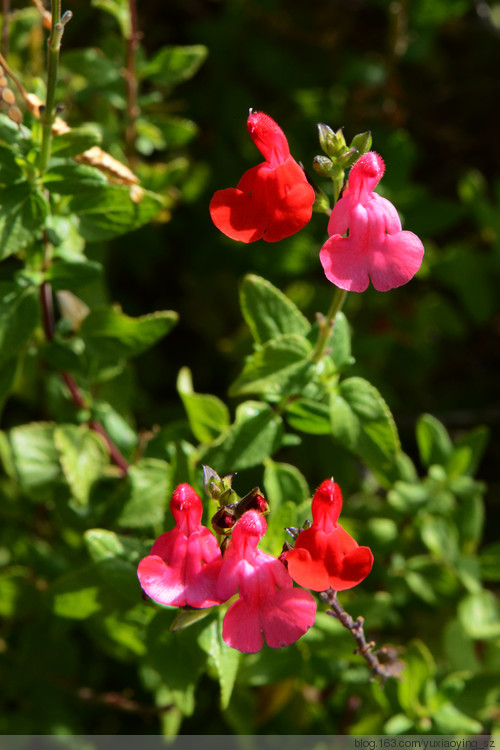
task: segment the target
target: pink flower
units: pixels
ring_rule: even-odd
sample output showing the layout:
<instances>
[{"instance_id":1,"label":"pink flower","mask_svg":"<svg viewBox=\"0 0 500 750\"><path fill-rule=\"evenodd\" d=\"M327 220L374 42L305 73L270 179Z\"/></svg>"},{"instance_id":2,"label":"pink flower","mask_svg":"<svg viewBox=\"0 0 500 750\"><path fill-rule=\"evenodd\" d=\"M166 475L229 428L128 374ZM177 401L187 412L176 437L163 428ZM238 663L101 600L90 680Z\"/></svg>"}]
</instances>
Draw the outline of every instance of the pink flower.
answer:
<instances>
[{"instance_id":1,"label":"pink flower","mask_svg":"<svg viewBox=\"0 0 500 750\"><path fill-rule=\"evenodd\" d=\"M305 590L293 587L293 582L284 565L274 557L257 549L257 545L267 528L264 518L255 511L247 511L234 527L231 542L224 556L217 586L217 594L221 600L226 600L235 594L239 588L240 598L228 609L223 624L223 638L227 645L245 653L255 653L261 649L265 640L271 648L280 648L294 643L314 624L316 603L311 594Z\"/></svg>"},{"instance_id":2,"label":"pink flower","mask_svg":"<svg viewBox=\"0 0 500 750\"><path fill-rule=\"evenodd\" d=\"M216 594L217 577L220 569L221 553L215 537L210 530L201 525L202 511L202 502L193 488L187 484L180 484L173 493L170 505L176 524L173 529L161 535L154 544L150 555L139 562L138 575L141 586L147 595L160 604L174 606L183 606L188 605L199 608L209 607L221 603Z\"/></svg>"},{"instance_id":3,"label":"pink flower","mask_svg":"<svg viewBox=\"0 0 500 750\"><path fill-rule=\"evenodd\" d=\"M217 191L212 198L209 208L212 219L217 228L230 238L247 243L263 238L269 242L276 242L297 232L308 223L312 215L312 207L315 197L313 189L308 183L303 170L291 156L287 140L282 130L267 114L250 110L246 127L254 142L265 158L264 162L246 171L236 187Z\"/></svg>"},{"instance_id":4,"label":"pink flower","mask_svg":"<svg viewBox=\"0 0 500 750\"><path fill-rule=\"evenodd\" d=\"M388 200L373 192L385 170L383 159L375 152L367 152L352 167L347 185L342 197L334 207L328 225L329 238L320 251L320 259L327 278L338 287L349 291L362 292L366 290L370 280L378 291L387 291L405 284L414 276L421 266L424 250L422 243L416 235L408 231L402 231L399 217L395 208Z\"/></svg>"},{"instance_id":5,"label":"pink flower","mask_svg":"<svg viewBox=\"0 0 500 750\"><path fill-rule=\"evenodd\" d=\"M336 591L346 590L359 584L370 573L373 563L373 555L369 547L359 547L356 542L337 522L342 506L342 495L338 485L331 479L323 482L316 491L312 503L313 522L311 527L300 532L294 547L291 551L284 553L288 567L288 571L293 580L301 586L316 591L323 591L331 588Z\"/></svg>"}]
</instances>

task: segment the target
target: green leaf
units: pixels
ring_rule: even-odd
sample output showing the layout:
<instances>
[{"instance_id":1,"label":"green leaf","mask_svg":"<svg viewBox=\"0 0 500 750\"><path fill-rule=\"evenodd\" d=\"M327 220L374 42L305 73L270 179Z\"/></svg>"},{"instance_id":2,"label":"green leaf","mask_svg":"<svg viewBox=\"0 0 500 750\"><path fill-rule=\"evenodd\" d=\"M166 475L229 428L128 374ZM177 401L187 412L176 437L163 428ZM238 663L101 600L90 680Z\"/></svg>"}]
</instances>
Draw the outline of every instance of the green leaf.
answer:
<instances>
[{"instance_id":1,"label":"green leaf","mask_svg":"<svg viewBox=\"0 0 500 750\"><path fill-rule=\"evenodd\" d=\"M116 237L136 229L147 223L156 215L163 205L162 199L153 193L146 191L141 192L138 200L132 198L135 194L132 188L117 185L108 184L96 187L93 191L74 195L69 202L69 210L78 215L80 221L79 229L82 236L88 241L100 241Z\"/></svg>"},{"instance_id":2,"label":"green leaf","mask_svg":"<svg viewBox=\"0 0 500 750\"><path fill-rule=\"evenodd\" d=\"M222 637L222 622L223 616L219 616L217 619L212 621L202 632L198 638L198 644L208 655L215 668L220 685L221 697L221 707L223 711L228 707L235 682L240 661L242 654L238 651L226 645Z\"/></svg>"},{"instance_id":3,"label":"green leaf","mask_svg":"<svg viewBox=\"0 0 500 750\"><path fill-rule=\"evenodd\" d=\"M481 550L479 557L481 569L481 573L483 580L490 581L500 581L500 542L495 542L488 545Z\"/></svg>"},{"instance_id":4,"label":"green leaf","mask_svg":"<svg viewBox=\"0 0 500 750\"><path fill-rule=\"evenodd\" d=\"M399 439L395 423L388 406L376 388L367 381L358 377L352 377L341 382L337 391L331 394L330 405L330 413L332 434L336 440L368 464L379 480L387 485L391 483L396 467L396 459L400 449Z\"/></svg>"},{"instance_id":5,"label":"green leaf","mask_svg":"<svg viewBox=\"0 0 500 750\"><path fill-rule=\"evenodd\" d=\"M102 275L102 266L99 262L87 261L82 262L60 261L55 263L50 267L46 273L46 277L55 291L61 290L78 291L81 287L90 283Z\"/></svg>"},{"instance_id":6,"label":"green leaf","mask_svg":"<svg viewBox=\"0 0 500 750\"><path fill-rule=\"evenodd\" d=\"M109 184L107 178L101 171L94 167L84 164L78 164L72 161L57 160L56 162L51 164L49 169L45 174L43 179L44 183L50 191L58 195L73 196L84 194L93 194L94 190L106 189Z\"/></svg>"},{"instance_id":7,"label":"green leaf","mask_svg":"<svg viewBox=\"0 0 500 750\"><path fill-rule=\"evenodd\" d=\"M4 186L12 185L16 182L23 179L23 172L16 159L16 155L12 148L0 145L0 185Z\"/></svg>"},{"instance_id":8,"label":"green leaf","mask_svg":"<svg viewBox=\"0 0 500 750\"><path fill-rule=\"evenodd\" d=\"M293 302L278 289L265 279L255 275L247 275L242 282L240 293L240 302L243 315L257 343L263 343L269 340L285 334L307 335L310 330L310 324Z\"/></svg>"},{"instance_id":9,"label":"green leaf","mask_svg":"<svg viewBox=\"0 0 500 750\"><path fill-rule=\"evenodd\" d=\"M54 136L52 140L51 149L52 156L63 157L73 157L81 154L85 151L101 143L102 139L101 133L95 126L89 125L84 125L80 127L73 128L67 132Z\"/></svg>"},{"instance_id":10,"label":"green leaf","mask_svg":"<svg viewBox=\"0 0 500 750\"><path fill-rule=\"evenodd\" d=\"M102 608L102 602L99 598L101 594L99 579L94 565L89 565L82 568L70 571L55 582L51 588L50 593L53 604L53 610L56 615L65 618L80 620L86 619L97 612Z\"/></svg>"},{"instance_id":11,"label":"green leaf","mask_svg":"<svg viewBox=\"0 0 500 750\"><path fill-rule=\"evenodd\" d=\"M0 367L0 414L11 390L16 376L18 362L16 358L12 358L1 362Z\"/></svg>"},{"instance_id":12,"label":"green leaf","mask_svg":"<svg viewBox=\"0 0 500 750\"><path fill-rule=\"evenodd\" d=\"M161 526L164 522L165 513L171 490L171 471L168 463L159 459L147 458L141 460L131 467L116 501L117 506L121 509L118 521L119 526L134 528L148 528Z\"/></svg>"},{"instance_id":13,"label":"green leaf","mask_svg":"<svg viewBox=\"0 0 500 750\"><path fill-rule=\"evenodd\" d=\"M0 284L0 363L19 354L28 342L39 320L39 302L37 297L36 290L33 286L22 288L14 284Z\"/></svg>"},{"instance_id":14,"label":"green leaf","mask_svg":"<svg viewBox=\"0 0 500 750\"><path fill-rule=\"evenodd\" d=\"M290 425L295 429L310 434L330 434L331 430L330 417L330 410L328 406L318 401L314 401L307 399L298 399L286 404L286 410L287 418Z\"/></svg>"},{"instance_id":15,"label":"green leaf","mask_svg":"<svg viewBox=\"0 0 500 750\"><path fill-rule=\"evenodd\" d=\"M85 531L84 536L84 540L91 558L94 562L99 563L105 560L117 558L122 559L134 565L138 564L141 559L149 554L150 546L145 544L141 541L127 536L120 535L106 529L95 528Z\"/></svg>"},{"instance_id":16,"label":"green leaf","mask_svg":"<svg viewBox=\"0 0 500 750\"><path fill-rule=\"evenodd\" d=\"M422 462L426 467L436 464L445 466L452 454L453 450L453 445L446 429L436 418L429 414L425 414L420 417L416 429L416 434L419 451Z\"/></svg>"},{"instance_id":17,"label":"green leaf","mask_svg":"<svg viewBox=\"0 0 500 750\"><path fill-rule=\"evenodd\" d=\"M267 404L251 401L239 405L234 423L225 437L206 451L203 455L203 463L213 467L220 475L225 474L259 465L275 451L279 444L282 433L282 419Z\"/></svg>"},{"instance_id":18,"label":"green leaf","mask_svg":"<svg viewBox=\"0 0 500 750\"><path fill-rule=\"evenodd\" d=\"M39 499L51 496L55 483L61 479L61 470L58 452L54 442L54 425L49 423L32 423L13 428L7 434L11 455L12 469L22 489L31 497Z\"/></svg>"},{"instance_id":19,"label":"green leaf","mask_svg":"<svg viewBox=\"0 0 500 750\"><path fill-rule=\"evenodd\" d=\"M105 11L112 15L119 24L122 36L125 40L130 38L130 12L127 0L92 0L92 6Z\"/></svg>"},{"instance_id":20,"label":"green leaf","mask_svg":"<svg viewBox=\"0 0 500 750\"><path fill-rule=\"evenodd\" d=\"M42 227L48 211L48 206L44 197L32 187L30 182L19 182L19 183L0 188L0 260L18 252L23 249L36 238Z\"/></svg>"},{"instance_id":21,"label":"green leaf","mask_svg":"<svg viewBox=\"0 0 500 750\"><path fill-rule=\"evenodd\" d=\"M423 706L423 695L426 685L434 676L436 668L433 656L427 646L421 641L418 640L411 643L405 651L404 658L406 666L401 679L397 684L397 690L399 701L401 706L410 717L420 714Z\"/></svg>"},{"instance_id":22,"label":"green leaf","mask_svg":"<svg viewBox=\"0 0 500 750\"><path fill-rule=\"evenodd\" d=\"M310 343L303 337L296 334L285 334L269 341L247 358L243 371L230 387L230 395L264 394L270 396L284 395L292 393L300 393L311 379L316 368L315 364L308 359L311 349Z\"/></svg>"},{"instance_id":23,"label":"green leaf","mask_svg":"<svg viewBox=\"0 0 500 750\"><path fill-rule=\"evenodd\" d=\"M351 352L351 335L349 323L344 313L340 310L335 317L333 330L328 345L331 350L330 356L335 366L338 373L354 362Z\"/></svg>"},{"instance_id":24,"label":"green leaf","mask_svg":"<svg viewBox=\"0 0 500 750\"><path fill-rule=\"evenodd\" d=\"M155 82L164 86L174 86L192 77L197 71L207 57L208 49L203 45L177 46L170 45L162 47L155 56L138 71L140 79L150 78Z\"/></svg>"},{"instance_id":25,"label":"green leaf","mask_svg":"<svg viewBox=\"0 0 500 750\"><path fill-rule=\"evenodd\" d=\"M109 464L109 455L103 440L87 426L61 425L54 431L54 441L60 456L60 460L64 475L74 497L82 507L88 503L89 495L92 485L102 473L105 466Z\"/></svg>"},{"instance_id":26,"label":"green leaf","mask_svg":"<svg viewBox=\"0 0 500 750\"><path fill-rule=\"evenodd\" d=\"M483 639L498 638L500 635L500 611L497 600L491 591L485 590L476 594L470 594L461 601L458 607L458 613L460 622L466 634L475 639Z\"/></svg>"},{"instance_id":27,"label":"green leaf","mask_svg":"<svg viewBox=\"0 0 500 750\"><path fill-rule=\"evenodd\" d=\"M454 735L465 734L474 736L482 733L482 723L466 715L450 702L446 702L437 708L437 710L432 714L432 718L440 734L449 735Z\"/></svg>"},{"instance_id":28,"label":"green leaf","mask_svg":"<svg viewBox=\"0 0 500 750\"><path fill-rule=\"evenodd\" d=\"M461 469L461 474L472 476L476 473L488 441L489 435L489 428L480 426L470 431L458 439L455 443L455 451L467 450L467 459Z\"/></svg>"},{"instance_id":29,"label":"green leaf","mask_svg":"<svg viewBox=\"0 0 500 750\"><path fill-rule=\"evenodd\" d=\"M226 405L218 397L208 394L198 394L193 392L191 371L185 367L180 370L177 380L177 389L184 405L193 435L202 443L211 443L230 428L230 418L229 411Z\"/></svg>"},{"instance_id":30,"label":"green leaf","mask_svg":"<svg viewBox=\"0 0 500 750\"><path fill-rule=\"evenodd\" d=\"M440 517L429 515L425 515L422 519L421 536L424 543L431 552L437 557L448 561L451 563L455 560L458 554L458 533L454 524L448 520Z\"/></svg>"},{"instance_id":31,"label":"green leaf","mask_svg":"<svg viewBox=\"0 0 500 750\"><path fill-rule=\"evenodd\" d=\"M264 485L267 499L273 512L279 508L284 502L291 501L298 506L310 496L309 488L305 478L302 474L295 466L285 463L280 463L269 459L265 462L264 479Z\"/></svg>"},{"instance_id":32,"label":"green leaf","mask_svg":"<svg viewBox=\"0 0 500 750\"><path fill-rule=\"evenodd\" d=\"M177 313L170 311L161 311L136 318L132 318L121 312L111 308L96 308L84 319L79 332L85 343L88 353L104 362L114 362L118 359L135 357L151 347L168 334L178 319Z\"/></svg>"}]
</instances>

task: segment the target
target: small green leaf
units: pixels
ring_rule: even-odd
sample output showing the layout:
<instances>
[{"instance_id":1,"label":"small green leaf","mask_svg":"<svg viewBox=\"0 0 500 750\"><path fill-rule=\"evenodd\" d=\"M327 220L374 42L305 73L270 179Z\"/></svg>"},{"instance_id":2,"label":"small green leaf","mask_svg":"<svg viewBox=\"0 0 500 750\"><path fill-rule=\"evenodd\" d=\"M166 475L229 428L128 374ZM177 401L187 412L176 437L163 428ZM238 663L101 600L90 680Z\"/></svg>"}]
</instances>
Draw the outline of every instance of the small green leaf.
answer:
<instances>
[{"instance_id":1,"label":"small green leaf","mask_svg":"<svg viewBox=\"0 0 500 750\"><path fill-rule=\"evenodd\" d=\"M285 395L291 393L300 393L311 379L316 368L315 364L307 359L311 351L311 346L305 338L296 334L285 334L267 342L247 359L243 371L230 388L230 395L264 394L270 396Z\"/></svg>"},{"instance_id":2,"label":"small green leaf","mask_svg":"<svg viewBox=\"0 0 500 750\"><path fill-rule=\"evenodd\" d=\"M222 617L219 616L208 625L198 637L198 643L205 652L207 653L215 668L220 685L221 695L221 707L223 711L228 707L235 682L241 657L241 652L226 645L222 637Z\"/></svg>"},{"instance_id":3,"label":"small green leaf","mask_svg":"<svg viewBox=\"0 0 500 750\"><path fill-rule=\"evenodd\" d=\"M120 535L106 529L95 528L85 531L84 536L84 540L91 558L94 562L99 563L105 560L117 558L122 559L135 566L143 557L148 555L150 551L150 545L146 545L142 541L126 536Z\"/></svg>"},{"instance_id":4,"label":"small green leaf","mask_svg":"<svg viewBox=\"0 0 500 750\"><path fill-rule=\"evenodd\" d=\"M56 615L65 618L80 620L86 619L97 612L102 608L100 583L94 564L79 569L71 571L60 578L54 583L50 591L53 603L53 610Z\"/></svg>"},{"instance_id":5,"label":"small green leaf","mask_svg":"<svg viewBox=\"0 0 500 750\"><path fill-rule=\"evenodd\" d=\"M229 428L230 422L230 417L228 408L218 397L208 394L198 394L193 392L191 371L185 367L180 370L177 381L177 389L184 405L193 435L202 443L210 444Z\"/></svg>"},{"instance_id":6,"label":"small green leaf","mask_svg":"<svg viewBox=\"0 0 500 750\"><path fill-rule=\"evenodd\" d=\"M112 15L119 24L122 36L125 40L130 38L130 12L127 0L92 0L92 6L105 11Z\"/></svg>"},{"instance_id":7,"label":"small green leaf","mask_svg":"<svg viewBox=\"0 0 500 750\"><path fill-rule=\"evenodd\" d=\"M296 399L287 404L286 409L287 418L290 425L295 429L310 434L327 434L331 433L330 414L329 406L318 401L314 401L306 399Z\"/></svg>"},{"instance_id":8,"label":"small green leaf","mask_svg":"<svg viewBox=\"0 0 500 750\"><path fill-rule=\"evenodd\" d=\"M433 656L427 646L421 640L416 640L409 645L404 654L404 659L406 666L401 678L397 684L397 690L398 696L401 706L410 717L420 714L424 699L424 692L426 685L433 677L436 671L436 667Z\"/></svg>"},{"instance_id":9,"label":"small green leaf","mask_svg":"<svg viewBox=\"0 0 500 750\"><path fill-rule=\"evenodd\" d=\"M31 286L21 288L14 284L0 283L0 363L19 354L30 339L31 335L39 320L39 304L35 288Z\"/></svg>"},{"instance_id":10,"label":"small green leaf","mask_svg":"<svg viewBox=\"0 0 500 750\"><path fill-rule=\"evenodd\" d=\"M453 445L447 431L440 421L429 414L424 414L418 421L416 430L416 434L420 455L423 464L427 467L436 464L445 466L452 455L453 449Z\"/></svg>"},{"instance_id":11,"label":"small green leaf","mask_svg":"<svg viewBox=\"0 0 500 750\"><path fill-rule=\"evenodd\" d=\"M162 48L150 61L140 68L138 76L142 79L150 78L155 82L164 86L174 86L192 77L197 71L207 57L208 49L203 45L177 46L169 45Z\"/></svg>"},{"instance_id":12,"label":"small green leaf","mask_svg":"<svg viewBox=\"0 0 500 750\"><path fill-rule=\"evenodd\" d=\"M270 505L272 512L276 511L284 502L291 501L298 506L310 496L309 488L306 479L302 474L295 466L285 463L280 463L269 459L265 462L264 479L264 485L267 499Z\"/></svg>"},{"instance_id":13,"label":"small green leaf","mask_svg":"<svg viewBox=\"0 0 500 750\"><path fill-rule=\"evenodd\" d=\"M480 559L481 573L483 580L490 581L500 581L500 542L495 542L488 545L481 550L479 558Z\"/></svg>"},{"instance_id":14,"label":"small green leaf","mask_svg":"<svg viewBox=\"0 0 500 750\"><path fill-rule=\"evenodd\" d=\"M169 332L177 321L179 315L172 311L161 311L136 318L132 318L121 312L111 308L96 308L84 319L79 332L85 343L88 353L104 362L113 362L121 358L129 358L137 356L154 345Z\"/></svg>"},{"instance_id":15,"label":"small green leaf","mask_svg":"<svg viewBox=\"0 0 500 750\"><path fill-rule=\"evenodd\" d=\"M432 718L440 734L449 735L457 735L464 734L473 736L481 734L483 726L482 723L466 715L450 702L446 702L438 707L436 711L432 713Z\"/></svg>"},{"instance_id":16,"label":"small green leaf","mask_svg":"<svg viewBox=\"0 0 500 750\"><path fill-rule=\"evenodd\" d=\"M49 423L33 423L14 428L7 433L11 453L12 469L22 489L31 497L39 499L52 495L54 484L61 479L61 470L58 452L54 442L54 425Z\"/></svg>"},{"instance_id":17,"label":"small green leaf","mask_svg":"<svg viewBox=\"0 0 500 750\"><path fill-rule=\"evenodd\" d=\"M495 596L491 591L485 590L480 593L474 594L470 594L461 601L458 607L458 613L460 622L466 634L475 639L483 639L498 638L500 635L500 610Z\"/></svg>"},{"instance_id":18,"label":"small green leaf","mask_svg":"<svg viewBox=\"0 0 500 750\"><path fill-rule=\"evenodd\" d=\"M331 350L330 356L335 366L336 371L340 372L348 366L353 364L354 360L351 353L351 338L350 327L347 319L343 312L339 311L336 315L333 330L328 345Z\"/></svg>"},{"instance_id":19,"label":"small green leaf","mask_svg":"<svg viewBox=\"0 0 500 750\"><path fill-rule=\"evenodd\" d=\"M400 451L399 439L395 423L388 406L376 388L367 381L358 377L352 377L341 382L337 391L331 394L330 407L331 428L334 438L367 463L379 480L386 485L391 484L397 471L396 458Z\"/></svg>"},{"instance_id":20,"label":"small green leaf","mask_svg":"<svg viewBox=\"0 0 500 750\"><path fill-rule=\"evenodd\" d=\"M141 460L131 467L115 502L120 509L118 523L120 527L141 528L149 528L163 525L167 505L171 491L171 472L169 464L162 460L151 458Z\"/></svg>"},{"instance_id":21,"label":"small green leaf","mask_svg":"<svg viewBox=\"0 0 500 750\"><path fill-rule=\"evenodd\" d=\"M15 153L13 149L0 145L0 185L4 186L13 185L14 183L23 179L23 172L17 161Z\"/></svg>"},{"instance_id":22,"label":"small green leaf","mask_svg":"<svg viewBox=\"0 0 500 750\"><path fill-rule=\"evenodd\" d=\"M42 227L48 211L48 203L42 194L36 191L31 183L25 181L0 188L0 260L18 252L24 248L35 239Z\"/></svg>"},{"instance_id":23,"label":"small green leaf","mask_svg":"<svg viewBox=\"0 0 500 750\"><path fill-rule=\"evenodd\" d=\"M101 143L102 139L101 133L95 126L89 125L84 125L80 127L73 128L67 132L54 136L52 140L51 151L52 156L63 157L73 157L81 154L85 151Z\"/></svg>"},{"instance_id":24,"label":"small green leaf","mask_svg":"<svg viewBox=\"0 0 500 750\"><path fill-rule=\"evenodd\" d=\"M242 282L240 293L240 302L243 315L256 342L260 344L284 334L307 335L310 330L310 324L293 302L278 289L265 279L255 275L247 275Z\"/></svg>"},{"instance_id":25,"label":"small green leaf","mask_svg":"<svg viewBox=\"0 0 500 750\"><path fill-rule=\"evenodd\" d=\"M236 419L225 437L209 448L202 456L203 463L210 465L221 475L258 465L272 454L278 446L282 433L282 419L267 404L251 401L240 404L237 410Z\"/></svg>"},{"instance_id":26,"label":"small green leaf","mask_svg":"<svg viewBox=\"0 0 500 750\"><path fill-rule=\"evenodd\" d=\"M480 426L470 431L458 439L455 443L455 451L467 449L467 462L462 466L461 473L466 474L473 477L477 470L487 444L490 432L488 428Z\"/></svg>"},{"instance_id":27,"label":"small green leaf","mask_svg":"<svg viewBox=\"0 0 500 750\"><path fill-rule=\"evenodd\" d=\"M97 186L90 192L84 192L74 195L69 202L69 209L78 216L80 221L79 228L81 235L88 241L99 241L109 239L137 229L147 223L156 215L163 205L162 199L153 193L143 190L138 200L131 198L134 194L129 187L109 184Z\"/></svg>"},{"instance_id":28,"label":"small green leaf","mask_svg":"<svg viewBox=\"0 0 500 750\"><path fill-rule=\"evenodd\" d=\"M57 160L44 175L44 183L51 192L60 195L74 196L82 194L92 194L94 190L105 189L108 185L108 181L105 175L101 171L94 167L84 164L78 164L72 161Z\"/></svg>"},{"instance_id":29,"label":"small green leaf","mask_svg":"<svg viewBox=\"0 0 500 750\"><path fill-rule=\"evenodd\" d=\"M455 560L458 554L458 535L457 530L454 524L446 519L436 516L426 515L422 518L421 525L421 536L424 543L427 547L436 557L452 562Z\"/></svg>"},{"instance_id":30,"label":"small green leaf","mask_svg":"<svg viewBox=\"0 0 500 750\"><path fill-rule=\"evenodd\" d=\"M79 505L84 505L88 503L89 495L92 485L102 473L104 468L109 462L109 454L102 439L87 426L61 425L54 431L54 442L59 452L62 469L73 496L77 500Z\"/></svg>"},{"instance_id":31,"label":"small green leaf","mask_svg":"<svg viewBox=\"0 0 500 750\"><path fill-rule=\"evenodd\" d=\"M46 277L55 291L61 290L78 291L81 287L90 283L102 275L102 266L99 262L88 261L80 262L60 261L53 264L46 273Z\"/></svg>"}]
</instances>

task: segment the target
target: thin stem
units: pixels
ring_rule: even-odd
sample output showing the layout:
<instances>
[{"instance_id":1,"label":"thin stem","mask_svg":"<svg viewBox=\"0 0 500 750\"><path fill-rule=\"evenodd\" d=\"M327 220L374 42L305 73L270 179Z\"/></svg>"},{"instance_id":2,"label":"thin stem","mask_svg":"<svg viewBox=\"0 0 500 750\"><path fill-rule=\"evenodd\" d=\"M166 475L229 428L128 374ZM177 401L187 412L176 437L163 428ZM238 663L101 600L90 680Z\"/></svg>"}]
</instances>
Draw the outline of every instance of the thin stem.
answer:
<instances>
[{"instance_id":1,"label":"thin stem","mask_svg":"<svg viewBox=\"0 0 500 750\"><path fill-rule=\"evenodd\" d=\"M336 288L331 304L326 316L318 315L319 327L319 333L315 348L312 353L311 358L312 362L319 362L324 354L331 336L336 316L341 309L347 296L347 291L339 288Z\"/></svg>"},{"instance_id":2,"label":"thin stem","mask_svg":"<svg viewBox=\"0 0 500 750\"><path fill-rule=\"evenodd\" d=\"M61 18L61 0L51 0L51 16L52 20L51 31L48 42L47 75L47 88L45 108L41 116L42 130L42 140L39 159L39 170L43 174L47 167L50 156L52 136L52 128L56 114L55 110L56 104L56 89L61 41L66 23L71 19L72 14L69 10Z\"/></svg>"},{"instance_id":3,"label":"thin stem","mask_svg":"<svg viewBox=\"0 0 500 750\"><path fill-rule=\"evenodd\" d=\"M391 677L397 678L404 667L404 663L399 658L398 650L393 647L383 647L374 652L375 642L367 642L363 629L364 618L360 616L355 620L351 617L337 600L337 592L331 589L321 593L320 598L330 606L332 610L327 610L327 614L337 618L343 626L350 631L359 647L354 651L364 657L374 677L378 677L385 680Z\"/></svg>"},{"instance_id":4,"label":"thin stem","mask_svg":"<svg viewBox=\"0 0 500 750\"><path fill-rule=\"evenodd\" d=\"M134 148L136 131L135 124L140 112L137 100L138 96L138 83L136 65L136 58L140 40L140 34L138 26L136 0L129 0L130 35L127 39L127 65L125 75L127 87L127 115L128 121L125 133L125 141L129 158L134 155Z\"/></svg>"}]
</instances>

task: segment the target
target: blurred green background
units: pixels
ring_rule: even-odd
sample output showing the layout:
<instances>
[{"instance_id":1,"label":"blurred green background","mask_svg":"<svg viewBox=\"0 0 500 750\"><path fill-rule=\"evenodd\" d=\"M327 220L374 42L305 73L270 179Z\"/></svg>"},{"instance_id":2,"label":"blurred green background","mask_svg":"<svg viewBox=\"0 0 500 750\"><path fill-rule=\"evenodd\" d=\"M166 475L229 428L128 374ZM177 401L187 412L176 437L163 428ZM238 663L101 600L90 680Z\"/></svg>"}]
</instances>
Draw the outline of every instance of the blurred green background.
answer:
<instances>
[{"instance_id":1,"label":"blurred green background","mask_svg":"<svg viewBox=\"0 0 500 750\"><path fill-rule=\"evenodd\" d=\"M119 381L100 394L144 430L185 418L174 384L181 366L192 369L195 391L227 398L227 388L241 369L241 357L251 351L251 340L239 310L238 286L245 273L261 274L285 292L309 317L328 308L333 290L323 275L317 254L326 237L326 217L316 214L302 233L276 244L239 245L222 236L209 221L208 204L214 190L235 185L245 170L261 160L244 127L249 107L267 112L285 129L294 156L325 191L329 186L312 172L312 158L318 153L317 122L343 128L348 142L357 133L371 129L374 149L384 157L387 170L379 190L395 204L406 228L421 236L427 250L421 271L409 285L382 295L373 290L348 297L344 310L353 328L354 373L375 383L393 410L405 450L426 472L415 439L415 425L421 412L433 413L456 439L479 424L490 428L490 440L477 477L488 484L484 544L495 551L488 566L488 588L498 588L498 487L500 400L498 369L500 362L500 147L497 110L500 61L500 3L468 0L224 0L154 0L138 4L139 58L153 58L164 45L206 45L209 54L196 75L174 87L163 84L160 75L142 85L136 151L128 156L145 185L162 190L169 206L160 221L112 242L90 245L89 254L106 263L108 286L88 289L86 301L117 300L129 316L170 308L180 313L180 323L166 341L138 359ZM383 560L390 560L393 527L382 528L387 512L380 491L354 499L355 524L371 518L367 539L379 547L381 565L370 584L379 596L356 601L356 612L367 616L377 639L405 644L419 638L407 651L415 688L388 685L385 692L368 684L366 672L359 672L349 639L334 629L335 647L321 635L305 672L309 685L307 699L292 686L293 656L273 653L261 675L257 658L242 671L242 689L221 716L208 677L201 678L196 712L181 723L183 733L261 732L332 733L387 731L481 732L498 725L498 678L500 646L480 629L466 635L452 616L460 590L444 560L417 574L407 591L393 558L394 588L383 579ZM62 5L75 14L63 37L60 95L69 125L93 120L102 128L104 149L124 159L125 45L116 17L99 2L69 0ZM158 731L158 716L142 711L114 711L94 697L106 690L124 691L146 705L148 692L162 693L146 673L136 684L134 665L104 644L98 658L85 665L86 634L79 633L77 653L64 646L65 671L97 692L86 699L54 681L68 701L61 724L75 731L136 734ZM280 461L298 461L311 489L333 472L347 495L360 491L360 466L321 437L309 436L300 448L281 452ZM44 69L44 39L34 10L12 1L11 64L23 74L27 88L37 88ZM49 391L45 399L26 382L4 407L3 429L31 420L52 419L58 395ZM6 706L26 717L51 671L50 656L68 636L67 622L60 619L47 648L47 661L29 700L13 692ZM37 655L34 634L18 644L24 656L3 669L27 669ZM412 533L410 503L402 538L403 554L422 554ZM263 478L254 468L238 477L236 489L243 493ZM429 697L436 669L446 683L435 706ZM445 705L441 725L425 724L435 707ZM456 703L472 723L447 713ZM6 278L16 261L7 261L0 270ZM488 618L498 615L487 595ZM158 164L174 164L169 177ZM435 553L440 541L426 544ZM396 718L407 713L411 724ZM394 598L387 604L385 586ZM343 655L335 664L335 648Z\"/></svg>"}]
</instances>

